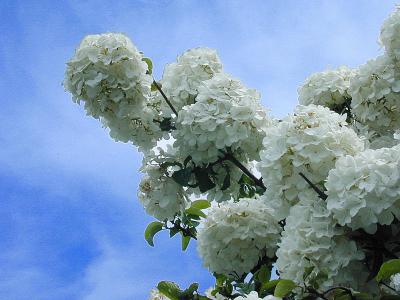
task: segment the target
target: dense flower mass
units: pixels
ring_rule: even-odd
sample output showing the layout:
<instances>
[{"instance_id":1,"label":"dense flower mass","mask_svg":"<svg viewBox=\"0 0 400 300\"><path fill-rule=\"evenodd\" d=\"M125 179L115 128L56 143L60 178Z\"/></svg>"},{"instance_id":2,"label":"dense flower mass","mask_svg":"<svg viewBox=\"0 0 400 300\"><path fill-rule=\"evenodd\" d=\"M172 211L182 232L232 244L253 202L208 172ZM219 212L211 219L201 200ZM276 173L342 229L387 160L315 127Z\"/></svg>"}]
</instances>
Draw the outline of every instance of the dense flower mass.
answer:
<instances>
[{"instance_id":1,"label":"dense flower mass","mask_svg":"<svg viewBox=\"0 0 400 300\"><path fill-rule=\"evenodd\" d=\"M350 99L348 92L350 84L350 79L356 75L356 71L345 66L342 66L335 70L328 70L323 72L315 73L308 77L298 91L299 95L299 104L306 105L312 104L325 106L339 113L344 112L344 106Z\"/></svg>"},{"instance_id":2,"label":"dense flower mass","mask_svg":"<svg viewBox=\"0 0 400 300\"><path fill-rule=\"evenodd\" d=\"M241 300L264 300L292 299L364 298L366 291L375 300L400 290L400 234L400 7L382 24L380 40L385 49L384 54L355 69L344 66L311 75L298 90L300 104L293 113L280 120L270 117L261 104L259 94L224 72L216 51L208 48L194 48L185 52L173 63L166 66L161 80L156 85L151 76L152 63L123 34L113 33L86 36L67 65L64 84L76 103L83 103L87 114L101 121L114 139L135 144L144 155L141 171L145 173L139 185L138 197L146 212L160 221L152 222L145 231L145 238L151 246L155 233L168 231L171 237L177 235L182 237L182 249L186 249L191 239L197 239L197 248L204 265L217 278L214 287L202 295L196 283L184 289L170 282L164 282L151 292L150 300L180 299ZM270 271L273 264L281 280L275 280Z\"/></svg>"},{"instance_id":3,"label":"dense flower mass","mask_svg":"<svg viewBox=\"0 0 400 300\"><path fill-rule=\"evenodd\" d=\"M268 188L264 196L271 205L276 208L276 217L283 220L288 214L290 207L303 199L308 199L316 194L299 174L301 172L317 185L324 182L330 169L334 167L335 161L338 157L348 154L354 154L364 149L364 143L351 128L347 128L346 117L331 111L326 107L310 105L308 106L298 106L294 113L275 125L267 128L263 144L265 149L261 153L261 160L259 167L262 177L268 184Z\"/></svg>"},{"instance_id":4,"label":"dense flower mass","mask_svg":"<svg viewBox=\"0 0 400 300\"><path fill-rule=\"evenodd\" d=\"M263 128L267 126L270 122L266 114L259 101L259 93L255 90L246 88L241 82L225 74L217 74L212 79L205 81L199 89L195 104L185 106L180 112L177 123L177 130L173 134L176 139L175 146L181 148L185 155L191 155L192 159L197 163L203 162L215 162L221 155L221 150L226 151L227 148L234 152L245 154L250 160L258 159L259 153L264 132Z\"/></svg>"},{"instance_id":5,"label":"dense flower mass","mask_svg":"<svg viewBox=\"0 0 400 300\"><path fill-rule=\"evenodd\" d=\"M143 60L143 56L125 35L117 33L108 33L99 35L90 35L85 37L77 49L73 58L68 63L64 83L65 88L72 93L75 102L83 101L87 114L101 119L105 126L110 127L110 134L114 139L126 142L131 141L145 148L153 147L160 134L158 126L152 121L156 113L148 103L150 94L151 76L147 74L149 66Z\"/></svg>"},{"instance_id":6,"label":"dense flower mass","mask_svg":"<svg viewBox=\"0 0 400 300\"><path fill-rule=\"evenodd\" d=\"M377 224L388 225L392 223L395 217L399 220L400 214L400 146L396 146L392 148L384 148L376 150L367 150L354 156L346 156L339 159L336 163L335 168L330 171L327 179L326 186L328 195L327 204L328 209L332 212L335 218L340 225L346 225L355 230L361 228L371 233L375 233Z\"/></svg>"},{"instance_id":7,"label":"dense flower mass","mask_svg":"<svg viewBox=\"0 0 400 300\"><path fill-rule=\"evenodd\" d=\"M398 105L400 98L400 69L392 59L386 55L382 55L375 59L368 61L366 64L359 67L358 74L350 82L350 87L349 92L352 98L351 104L352 112L357 120L366 125L372 130L385 135L388 131L393 133L393 131L400 128L400 105Z\"/></svg>"},{"instance_id":8,"label":"dense flower mass","mask_svg":"<svg viewBox=\"0 0 400 300\"><path fill-rule=\"evenodd\" d=\"M188 201L184 189L169 176L171 171L169 167L163 163L167 162L170 158L174 159L175 151L169 146L165 152L163 149L158 149L159 154L155 154L155 152L148 153L141 169L146 175L142 179L139 185L138 197L148 214L162 221L174 219L175 215L183 211L188 206Z\"/></svg>"},{"instance_id":9,"label":"dense flower mass","mask_svg":"<svg viewBox=\"0 0 400 300\"><path fill-rule=\"evenodd\" d=\"M299 284L306 283L312 285L317 284L321 286L328 287L334 284L346 285L356 283L357 279L351 275L351 263L359 260L363 258L363 253L357 249L355 242L349 240L343 235L343 231L335 226L336 224L326 208L326 204L321 200L311 198L309 201L304 201L294 206L290 209L290 213L286 220L286 224L282 236L282 240L276 253L278 258L276 263L276 267L280 274L281 278L290 279ZM306 270L311 273L305 276ZM363 269L359 269L359 276Z\"/></svg>"},{"instance_id":10,"label":"dense flower mass","mask_svg":"<svg viewBox=\"0 0 400 300\"><path fill-rule=\"evenodd\" d=\"M199 88L203 82L211 78L216 74L222 72L222 65L218 56L215 50L203 47L199 47L188 50L178 57L176 62L166 65L161 82L163 90L165 91L173 105L178 111L182 109L183 106L193 104L197 96ZM165 104L163 111L166 116L170 115L172 112Z\"/></svg>"},{"instance_id":11,"label":"dense flower mass","mask_svg":"<svg viewBox=\"0 0 400 300\"><path fill-rule=\"evenodd\" d=\"M386 52L391 56L392 56L398 60L400 59L400 9L398 6L395 11L385 20L381 28L380 39L381 44L385 47Z\"/></svg>"},{"instance_id":12,"label":"dense flower mass","mask_svg":"<svg viewBox=\"0 0 400 300\"><path fill-rule=\"evenodd\" d=\"M259 259L265 256L270 258L274 257L281 230L277 220L273 216L273 211L267 207L263 201L258 198L250 199L244 198L237 202L231 201L227 201L211 207L206 220L203 224L198 233L198 251L200 256L203 260L204 265L212 272L228 275L233 277L242 275L248 272L257 265Z\"/></svg>"}]
</instances>

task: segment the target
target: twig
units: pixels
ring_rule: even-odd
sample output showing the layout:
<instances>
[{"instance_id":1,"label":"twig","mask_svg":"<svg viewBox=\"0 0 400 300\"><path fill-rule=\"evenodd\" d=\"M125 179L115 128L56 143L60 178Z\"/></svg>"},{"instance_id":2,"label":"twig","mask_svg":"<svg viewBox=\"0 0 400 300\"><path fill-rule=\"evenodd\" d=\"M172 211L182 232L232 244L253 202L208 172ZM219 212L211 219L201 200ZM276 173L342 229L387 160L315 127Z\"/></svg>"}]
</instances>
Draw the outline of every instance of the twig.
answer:
<instances>
[{"instance_id":1,"label":"twig","mask_svg":"<svg viewBox=\"0 0 400 300\"><path fill-rule=\"evenodd\" d=\"M244 173L250 178L252 179L254 183L260 187L261 187L265 192L266 188L263 182L262 178L259 179L254 175L238 160L230 153L225 153L224 151L220 150L225 156L227 160L231 161L234 165L235 165Z\"/></svg>"},{"instance_id":2,"label":"twig","mask_svg":"<svg viewBox=\"0 0 400 300\"><path fill-rule=\"evenodd\" d=\"M328 196L322 191L313 183L301 172L299 174L311 187L318 195L322 200L326 200Z\"/></svg>"},{"instance_id":3,"label":"twig","mask_svg":"<svg viewBox=\"0 0 400 300\"><path fill-rule=\"evenodd\" d=\"M178 113L170 101L161 88L155 80L153 80L153 83L159 92L160 92L164 99L167 103L176 116L177 118L178 114Z\"/></svg>"}]
</instances>

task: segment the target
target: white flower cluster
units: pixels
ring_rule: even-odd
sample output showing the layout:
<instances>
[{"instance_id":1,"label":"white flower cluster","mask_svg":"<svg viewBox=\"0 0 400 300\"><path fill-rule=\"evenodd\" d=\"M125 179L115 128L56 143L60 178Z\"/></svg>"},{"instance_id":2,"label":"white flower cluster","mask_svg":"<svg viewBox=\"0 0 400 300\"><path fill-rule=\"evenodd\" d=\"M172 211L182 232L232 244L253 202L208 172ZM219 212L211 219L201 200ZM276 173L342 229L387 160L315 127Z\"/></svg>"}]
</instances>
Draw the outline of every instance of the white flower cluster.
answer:
<instances>
[{"instance_id":1,"label":"white flower cluster","mask_svg":"<svg viewBox=\"0 0 400 300\"><path fill-rule=\"evenodd\" d=\"M170 176L170 167L164 165L170 158L174 161L174 150L169 146L166 151L159 148L158 150L160 153L156 155L154 151L148 153L143 162L143 165L141 171L147 174L142 179L139 185L138 197L148 214L162 221L167 220L172 220L174 216L187 208L189 202L182 186L176 183Z\"/></svg>"},{"instance_id":2,"label":"white flower cluster","mask_svg":"<svg viewBox=\"0 0 400 300\"><path fill-rule=\"evenodd\" d=\"M154 289L150 291L152 292L151 293L149 298L147 299L150 300L169 300L169 298L165 296L158 291L158 289Z\"/></svg>"},{"instance_id":3,"label":"white flower cluster","mask_svg":"<svg viewBox=\"0 0 400 300\"><path fill-rule=\"evenodd\" d=\"M325 106L339 113L342 113L344 103L350 100L350 95L347 93L350 85L350 79L357 75L356 71L346 66L342 66L335 70L329 70L322 72L315 73L306 79L302 86L298 89L299 97L299 104L306 105L312 104Z\"/></svg>"},{"instance_id":4,"label":"white flower cluster","mask_svg":"<svg viewBox=\"0 0 400 300\"><path fill-rule=\"evenodd\" d=\"M350 82L350 87L349 92L352 98L351 104L352 112L357 120L366 125L372 130L384 135L389 131L392 132L400 127L400 69L393 61L390 57L384 55L369 61L365 64L359 67L358 73Z\"/></svg>"},{"instance_id":5,"label":"white flower cluster","mask_svg":"<svg viewBox=\"0 0 400 300\"><path fill-rule=\"evenodd\" d=\"M74 101L78 103L82 100L87 114L102 120L105 126L110 128L110 134L114 139L125 142L132 141L141 148L149 148L153 146L161 134L159 128L153 121L156 114L149 102L151 81L151 76L147 74L148 66L143 60L143 56L125 35L118 33L106 33L106 34L86 36L77 49L74 56L67 64L64 86L73 96Z\"/></svg>"},{"instance_id":6,"label":"white flower cluster","mask_svg":"<svg viewBox=\"0 0 400 300\"><path fill-rule=\"evenodd\" d=\"M283 298L276 297L271 295L265 296L267 297L261 298L259 297L257 292L254 291L249 294L245 296L241 296L234 298L237 300L279 300Z\"/></svg>"},{"instance_id":7,"label":"white flower cluster","mask_svg":"<svg viewBox=\"0 0 400 300\"><path fill-rule=\"evenodd\" d=\"M316 185L323 184L328 174L329 170L333 168L337 158L347 154L354 154L364 149L364 144L354 131L346 126L345 116L337 114L322 106L308 105L310 106L298 106L294 113L275 125L268 128L263 142L265 150L261 152L261 161L258 166L264 181L269 185L263 197L276 209L276 217L280 220L287 216L290 208L299 201L312 197L316 194L299 174L301 172Z\"/></svg>"},{"instance_id":8,"label":"white flower cluster","mask_svg":"<svg viewBox=\"0 0 400 300\"><path fill-rule=\"evenodd\" d=\"M380 39L380 43L384 46L387 53L391 56L398 60L400 59L400 9L398 6L395 11L385 20L381 28Z\"/></svg>"},{"instance_id":9,"label":"white flower cluster","mask_svg":"<svg viewBox=\"0 0 400 300\"><path fill-rule=\"evenodd\" d=\"M245 198L237 202L231 201L227 201L213 206L209 209L207 218L202 225L198 232L198 251L203 263L210 271L231 276L240 276L250 271L258 262L263 256L274 257L281 230L277 220L273 217L273 213L260 198L251 199Z\"/></svg>"},{"instance_id":10,"label":"white flower cluster","mask_svg":"<svg viewBox=\"0 0 400 300\"><path fill-rule=\"evenodd\" d=\"M177 124L177 129L173 134L176 140L174 145L181 148L185 155L191 155L194 162L199 163L215 162L221 155L220 150L225 150L229 147L231 151L246 154L249 160L258 159L264 133L263 128L267 126L270 122L266 114L259 101L259 93L255 90L246 88L241 82L226 75L221 73L216 75L210 80L203 82L203 86L199 87L198 95L194 104L185 106L179 113Z\"/></svg>"},{"instance_id":11,"label":"white flower cluster","mask_svg":"<svg viewBox=\"0 0 400 300\"><path fill-rule=\"evenodd\" d=\"M218 56L215 50L203 47L199 47L188 50L178 57L176 62L166 65L161 82L164 91L176 110L181 110L183 106L193 104L195 100L202 82L212 78L216 73L220 73L222 70L222 65ZM164 105L163 113L167 116L173 112Z\"/></svg>"},{"instance_id":12,"label":"white flower cluster","mask_svg":"<svg viewBox=\"0 0 400 300\"><path fill-rule=\"evenodd\" d=\"M400 146L396 146L392 148L383 148L376 150L366 150L354 156L346 156L339 159L336 163L335 168L330 171L327 180L326 185L328 197L327 202L327 207L332 213L339 224L348 226L355 230L361 228L370 233L374 233L377 227L377 223L384 225L388 225L392 223L395 217L400 219Z\"/></svg>"},{"instance_id":13,"label":"white flower cluster","mask_svg":"<svg viewBox=\"0 0 400 300\"><path fill-rule=\"evenodd\" d=\"M276 263L276 267L280 274L281 278L292 280L299 284L312 284L314 282L318 284L322 287L328 287L334 284L345 284L351 283L356 280L348 275L346 269L353 261L361 260L364 256L363 253L357 249L355 242L351 241L344 236L342 230L336 227L335 223L326 207L325 203L321 200L311 198L306 204L304 201L292 207L289 215L286 220L286 224L282 235L282 239L276 254L278 258ZM305 276L307 270L312 273Z\"/></svg>"},{"instance_id":14,"label":"white flower cluster","mask_svg":"<svg viewBox=\"0 0 400 300\"><path fill-rule=\"evenodd\" d=\"M400 292L400 273L398 273L393 275L392 275L390 279L391 279L391 281L390 285L398 292Z\"/></svg>"}]
</instances>

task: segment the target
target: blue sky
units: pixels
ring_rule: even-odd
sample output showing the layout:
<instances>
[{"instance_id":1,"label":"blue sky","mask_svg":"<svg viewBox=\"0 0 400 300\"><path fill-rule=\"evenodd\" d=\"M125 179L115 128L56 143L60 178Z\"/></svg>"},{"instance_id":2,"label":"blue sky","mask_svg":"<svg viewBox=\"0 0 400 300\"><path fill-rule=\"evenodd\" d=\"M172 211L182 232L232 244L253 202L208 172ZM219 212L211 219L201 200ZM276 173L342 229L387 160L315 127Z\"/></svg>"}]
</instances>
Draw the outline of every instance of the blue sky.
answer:
<instances>
[{"instance_id":1,"label":"blue sky","mask_svg":"<svg viewBox=\"0 0 400 300\"><path fill-rule=\"evenodd\" d=\"M185 254L181 252L179 239L168 239L165 233L156 237L156 248L150 248L143 239L143 230L152 219L145 214L136 198L141 157L132 145L113 142L96 120L86 117L82 108L74 104L61 85L65 64L85 34L113 31L126 33L145 54L153 59L156 74L159 78L165 64L174 60L178 54L191 47L208 46L217 50L224 64L225 70L262 93L263 102L277 117L289 113L297 103L296 89L310 73L345 64L354 67L382 53L377 41L380 26L385 17L394 9L395 1L370 0L366 1L222 1L152 1L111 1L1 0L0 6L0 90L2 105L0 112L0 299L20 300L29 299L146 300L150 290L158 281L168 279L185 286L194 281L200 282L202 290L208 288L213 282L197 256L194 243Z\"/></svg>"}]
</instances>

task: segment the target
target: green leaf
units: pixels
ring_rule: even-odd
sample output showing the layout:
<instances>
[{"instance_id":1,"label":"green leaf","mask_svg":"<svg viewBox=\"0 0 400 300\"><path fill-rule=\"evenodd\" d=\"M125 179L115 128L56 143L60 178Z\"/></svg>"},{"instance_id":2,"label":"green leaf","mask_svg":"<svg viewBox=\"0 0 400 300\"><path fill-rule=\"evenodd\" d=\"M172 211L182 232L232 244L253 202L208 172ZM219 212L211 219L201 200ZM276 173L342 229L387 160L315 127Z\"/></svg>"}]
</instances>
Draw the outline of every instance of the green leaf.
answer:
<instances>
[{"instance_id":1,"label":"green leaf","mask_svg":"<svg viewBox=\"0 0 400 300\"><path fill-rule=\"evenodd\" d=\"M176 171L172 174L172 179L173 177L174 181L183 186L187 186L191 176L192 170L191 168L186 168Z\"/></svg>"},{"instance_id":2,"label":"green leaf","mask_svg":"<svg viewBox=\"0 0 400 300\"><path fill-rule=\"evenodd\" d=\"M400 296L398 295L386 295L384 296L383 296L379 299L382 300L400 300Z\"/></svg>"},{"instance_id":3,"label":"green leaf","mask_svg":"<svg viewBox=\"0 0 400 300\"><path fill-rule=\"evenodd\" d=\"M189 296L193 295L194 292L198 290L199 286L199 284L197 283L192 283L187 289L183 291L182 295L185 296Z\"/></svg>"},{"instance_id":4,"label":"green leaf","mask_svg":"<svg viewBox=\"0 0 400 300\"><path fill-rule=\"evenodd\" d=\"M189 214L196 215L194 216L199 216L205 218L207 217L201 210L193 207L189 207L191 208L186 209L186 213Z\"/></svg>"},{"instance_id":5,"label":"green leaf","mask_svg":"<svg viewBox=\"0 0 400 300\"><path fill-rule=\"evenodd\" d=\"M191 207L196 208L202 210L200 209L205 209L210 207L211 205L209 201L207 200L197 200L192 202Z\"/></svg>"},{"instance_id":6,"label":"green leaf","mask_svg":"<svg viewBox=\"0 0 400 300\"><path fill-rule=\"evenodd\" d=\"M151 85L151 91L153 92L158 91L157 87L156 86L153 82ZM160 83L157 84L160 86Z\"/></svg>"},{"instance_id":7,"label":"green leaf","mask_svg":"<svg viewBox=\"0 0 400 300\"><path fill-rule=\"evenodd\" d=\"M261 288L260 292L264 292L269 290L275 288L275 286L279 283L280 279L276 279L274 280L273 280L263 283Z\"/></svg>"},{"instance_id":8,"label":"green leaf","mask_svg":"<svg viewBox=\"0 0 400 300\"><path fill-rule=\"evenodd\" d=\"M313 266L309 266L311 267L306 267L303 275L303 280L305 281L307 277L311 274L315 267Z\"/></svg>"},{"instance_id":9,"label":"green leaf","mask_svg":"<svg viewBox=\"0 0 400 300\"><path fill-rule=\"evenodd\" d=\"M153 239L155 234L163 229L163 223L157 221L153 221L155 222L152 222L146 227L144 235L146 240L150 246L154 246L154 244Z\"/></svg>"},{"instance_id":10,"label":"green leaf","mask_svg":"<svg viewBox=\"0 0 400 300\"><path fill-rule=\"evenodd\" d=\"M159 126L162 131L166 131L168 132L172 130L175 130L176 128L172 123L172 119L170 118L163 118L163 119L160 123L159 121Z\"/></svg>"},{"instance_id":11,"label":"green leaf","mask_svg":"<svg viewBox=\"0 0 400 300\"><path fill-rule=\"evenodd\" d=\"M141 59L145 62L146 62L146 63L148 67L147 75L148 74L152 74L153 66L153 64L150 58L148 58L146 57Z\"/></svg>"},{"instance_id":12,"label":"green leaf","mask_svg":"<svg viewBox=\"0 0 400 300\"><path fill-rule=\"evenodd\" d=\"M376 277L376 279L379 283L382 280L390 278L393 274L400 273L400 259L392 259L382 264L382 265Z\"/></svg>"},{"instance_id":13,"label":"green leaf","mask_svg":"<svg viewBox=\"0 0 400 300\"><path fill-rule=\"evenodd\" d=\"M160 292L162 294L172 300L179 300L179 298L181 294L182 291L180 289L178 285L172 282L166 281L162 281L158 283L157 288Z\"/></svg>"},{"instance_id":14,"label":"green leaf","mask_svg":"<svg viewBox=\"0 0 400 300\"><path fill-rule=\"evenodd\" d=\"M228 170L227 173L224 179L223 184L221 188L221 190L225 190L229 188L231 184L230 174Z\"/></svg>"},{"instance_id":15,"label":"green leaf","mask_svg":"<svg viewBox=\"0 0 400 300\"><path fill-rule=\"evenodd\" d=\"M274 296L282 298L286 296L291 293L293 289L297 286L293 281L285 279L281 279L276 286L274 293Z\"/></svg>"},{"instance_id":16,"label":"green leaf","mask_svg":"<svg viewBox=\"0 0 400 300\"><path fill-rule=\"evenodd\" d=\"M216 186L214 182L212 182L209 176L207 169L197 168L195 170L195 176L198 183L200 192L203 193L215 187Z\"/></svg>"},{"instance_id":17,"label":"green leaf","mask_svg":"<svg viewBox=\"0 0 400 300\"><path fill-rule=\"evenodd\" d=\"M270 270L267 266L268 265L262 265L260 269L257 273L256 279L262 284L267 283L269 280L271 275L271 271Z\"/></svg>"},{"instance_id":18,"label":"green leaf","mask_svg":"<svg viewBox=\"0 0 400 300\"><path fill-rule=\"evenodd\" d=\"M176 235L179 231L179 229L174 227L170 229L170 238L171 238Z\"/></svg>"},{"instance_id":19,"label":"green leaf","mask_svg":"<svg viewBox=\"0 0 400 300\"><path fill-rule=\"evenodd\" d=\"M191 237L189 236L185 236L182 232L182 239L181 244L183 252L184 251L186 250L189 244Z\"/></svg>"}]
</instances>

